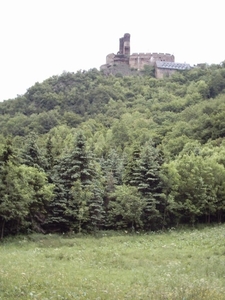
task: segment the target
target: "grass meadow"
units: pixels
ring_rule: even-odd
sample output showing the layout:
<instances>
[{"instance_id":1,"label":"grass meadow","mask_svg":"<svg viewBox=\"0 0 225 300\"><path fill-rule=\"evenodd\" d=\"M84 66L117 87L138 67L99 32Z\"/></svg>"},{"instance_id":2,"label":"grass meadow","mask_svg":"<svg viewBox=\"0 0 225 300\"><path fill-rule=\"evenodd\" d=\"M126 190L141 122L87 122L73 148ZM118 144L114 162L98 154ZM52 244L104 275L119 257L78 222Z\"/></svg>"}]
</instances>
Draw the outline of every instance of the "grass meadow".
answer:
<instances>
[{"instance_id":1,"label":"grass meadow","mask_svg":"<svg viewBox=\"0 0 225 300\"><path fill-rule=\"evenodd\" d=\"M176 230L172 229L166 232L134 234L123 232L101 232L96 236L77 236L42 235L36 234L5 239L0 244L0 299L47 299L108 299L112 300L127 299L169 299L173 300L204 299L212 300L219 299L225 299L225 225L197 229L184 229Z\"/></svg>"}]
</instances>

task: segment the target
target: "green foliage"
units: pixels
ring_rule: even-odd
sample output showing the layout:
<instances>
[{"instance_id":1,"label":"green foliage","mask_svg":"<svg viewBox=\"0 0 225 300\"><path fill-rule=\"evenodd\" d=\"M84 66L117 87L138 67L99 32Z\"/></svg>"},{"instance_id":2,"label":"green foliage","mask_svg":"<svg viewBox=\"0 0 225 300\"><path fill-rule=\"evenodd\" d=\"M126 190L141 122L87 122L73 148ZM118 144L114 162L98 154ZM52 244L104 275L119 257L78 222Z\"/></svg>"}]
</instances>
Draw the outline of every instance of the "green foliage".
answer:
<instances>
[{"instance_id":1,"label":"green foliage","mask_svg":"<svg viewBox=\"0 0 225 300\"><path fill-rule=\"evenodd\" d=\"M111 194L111 200L108 207L108 215L109 223L110 227L122 229L129 229L133 231L137 229L142 227L142 222L141 218L142 212L145 206L145 202L141 195L136 187L124 185L121 186L117 186L114 193Z\"/></svg>"},{"instance_id":2,"label":"green foliage","mask_svg":"<svg viewBox=\"0 0 225 300\"><path fill-rule=\"evenodd\" d=\"M141 147L139 144L135 143L131 149L131 153L129 157L128 157L123 179L125 183L130 185L133 186L138 186L138 185L140 182L139 173L140 167L140 163Z\"/></svg>"},{"instance_id":3,"label":"green foliage","mask_svg":"<svg viewBox=\"0 0 225 300\"><path fill-rule=\"evenodd\" d=\"M25 144L24 148L21 153L22 163L28 166L40 169L41 171L45 166L45 162L43 157L38 147L36 142L37 138L35 134L31 133L28 137Z\"/></svg>"},{"instance_id":4,"label":"green foliage","mask_svg":"<svg viewBox=\"0 0 225 300\"><path fill-rule=\"evenodd\" d=\"M83 224L87 222L89 219L89 212L88 203L92 197L92 193L89 187L82 187L82 183L81 182L79 178L74 184L70 191L71 197L69 197L67 207L65 211L65 215L72 219L70 223L71 223L70 231L77 231L80 233L82 230Z\"/></svg>"},{"instance_id":5,"label":"green foliage","mask_svg":"<svg viewBox=\"0 0 225 300\"><path fill-rule=\"evenodd\" d=\"M188 71L178 72L172 76L159 80L153 77L153 68L146 67L141 76L114 76L107 76L95 69L73 73L65 72L58 76L54 76L29 88L25 94L14 99L0 103L0 156L1 214L0 218L2 235L30 230L51 232L55 231L66 232L97 231L104 228L124 228L141 227L146 230L156 230L179 223L221 222L225 220L224 188L225 146L224 140L225 134L225 65L216 65L195 67ZM131 211L134 203L140 205L139 216L134 218Z\"/></svg>"},{"instance_id":6,"label":"green foliage","mask_svg":"<svg viewBox=\"0 0 225 300\"><path fill-rule=\"evenodd\" d=\"M27 216L29 213L29 205L31 201L32 191L29 186L26 176L25 170L21 167L16 166L11 162L9 162L1 168L0 189L0 209L1 231L1 239L3 237L5 230L12 233L13 232L17 233L20 228L27 225L25 221Z\"/></svg>"},{"instance_id":7,"label":"green foliage","mask_svg":"<svg viewBox=\"0 0 225 300\"><path fill-rule=\"evenodd\" d=\"M153 66L148 65L144 65L144 67L143 71L140 72L143 73L144 77L145 76L155 77L155 67Z\"/></svg>"},{"instance_id":8,"label":"green foliage","mask_svg":"<svg viewBox=\"0 0 225 300\"><path fill-rule=\"evenodd\" d=\"M28 167L24 166L26 173L27 178L26 179L29 185L30 191L30 195L29 214L27 218L30 225L29 227L31 230L44 233L43 225L47 217L47 210L50 202L54 197L54 184L50 183L45 173L33 167Z\"/></svg>"},{"instance_id":9,"label":"green foliage","mask_svg":"<svg viewBox=\"0 0 225 300\"><path fill-rule=\"evenodd\" d=\"M7 142L0 157L0 212L1 234L1 238L3 238L4 232L11 233L16 233L22 230L31 229L42 231L41 228L45 214L45 210L47 203L53 197L53 185L47 183L47 179L45 174L34 167L22 165L20 164L11 144Z\"/></svg>"},{"instance_id":10,"label":"green foliage","mask_svg":"<svg viewBox=\"0 0 225 300\"><path fill-rule=\"evenodd\" d=\"M76 230L81 231L82 224L87 220L87 206L91 196L90 187L95 174L95 172L91 164L91 156L86 150L85 138L81 132L79 132L75 140L73 148L65 153L54 166L53 174L52 178L56 185L55 193L55 197L49 207L49 215L46 223L60 231L72 231Z\"/></svg>"},{"instance_id":11,"label":"green foliage","mask_svg":"<svg viewBox=\"0 0 225 300\"><path fill-rule=\"evenodd\" d=\"M176 181L171 183L171 194L170 198L173 198L177 204L176 213L179 212L181 221L188 221L193 224L200 218L200 219L204 216L206 222L210 222L211 216L217 212L219 213L221 208L224 204L222 199L225 189L224 181L225 171L224 166L220 165L211 157L203 157L192 152L192 153L183 155L173 162L171 162L169 168L175 168L176 175L171 179Z\"/></svg>"}]
</instances>

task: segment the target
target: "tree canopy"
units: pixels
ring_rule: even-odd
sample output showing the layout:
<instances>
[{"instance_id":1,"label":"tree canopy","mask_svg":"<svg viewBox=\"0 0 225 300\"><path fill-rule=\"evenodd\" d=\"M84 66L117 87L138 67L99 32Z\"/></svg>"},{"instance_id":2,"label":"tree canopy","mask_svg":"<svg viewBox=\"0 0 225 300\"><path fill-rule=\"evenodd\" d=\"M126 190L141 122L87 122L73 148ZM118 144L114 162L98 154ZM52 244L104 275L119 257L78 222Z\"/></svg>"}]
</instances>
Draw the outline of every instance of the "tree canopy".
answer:
<instances>
[{"instance_id":1,"label":"tree canopy","mask_svg":"<svg viewBox=\"0 0 225 300\"><path fill-rule=\"evenodd\" d=\"M136 73L132 76L106 76L96 69L74 73L65 72L60 75L51 77L29 88L25 94L0 103L0 195L0 217L1 235L32 231L48 232L57 231L95 231L101 229L137 228L145 230L156 230L182 223L213 222L223 222L225 218L225 140L225 63L218 65L207 65L203 67L196 67L159 80L153 77L150 69L140 74Z\"/></svg>"}]
</instances>

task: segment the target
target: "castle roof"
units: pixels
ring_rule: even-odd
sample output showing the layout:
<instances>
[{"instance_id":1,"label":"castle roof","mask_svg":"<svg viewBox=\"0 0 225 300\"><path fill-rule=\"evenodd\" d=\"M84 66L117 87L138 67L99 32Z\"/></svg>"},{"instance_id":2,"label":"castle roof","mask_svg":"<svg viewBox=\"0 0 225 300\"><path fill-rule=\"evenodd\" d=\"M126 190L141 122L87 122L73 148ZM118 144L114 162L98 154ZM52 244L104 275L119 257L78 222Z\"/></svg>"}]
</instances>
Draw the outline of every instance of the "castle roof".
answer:
<instances>
[{"instance_id":1,"label":"castle roof","mask_svg":"<svg viewBox=\"0 0 225 300\"><path fill-rule=\"evenodd\" d=\"M160 61L156 61L156 67L162 69L166 69L183 70L189 69L191 68L189 64L182 63L170 62Z\"/></svg>"}]
</instances>

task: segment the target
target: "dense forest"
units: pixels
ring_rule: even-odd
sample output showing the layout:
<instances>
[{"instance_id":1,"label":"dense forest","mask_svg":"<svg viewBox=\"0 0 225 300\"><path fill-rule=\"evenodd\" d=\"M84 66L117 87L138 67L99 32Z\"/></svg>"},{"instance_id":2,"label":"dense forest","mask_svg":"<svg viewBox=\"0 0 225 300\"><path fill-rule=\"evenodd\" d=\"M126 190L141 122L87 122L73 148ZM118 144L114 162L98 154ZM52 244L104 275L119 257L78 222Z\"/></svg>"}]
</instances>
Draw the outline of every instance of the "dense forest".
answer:
<instances>
[{"instance_id":1,"label":"dense forest","mask_svg":"<svg viewBox=\"0 0 225 300\"><path fill-rule=\"evenodd\" d=\"M140 75L130 76L114 75L106 76L96 69L74 73L65 72L59 76L54 76L29 88L25 94L0 103L0 227L1 237L10 234L36 232L93 232L104 229L143 230L158 230L185 223L193 225L197 223L224 222L225 216L225 62L218 65L207 65L176 73L171 77L160 80L154 78L152 70L146 68Z\"/></svg>"}]
</instances>

